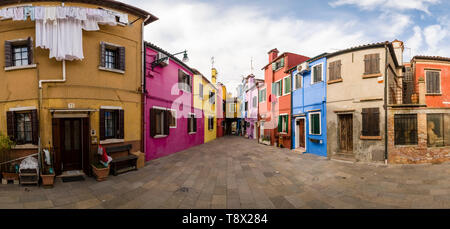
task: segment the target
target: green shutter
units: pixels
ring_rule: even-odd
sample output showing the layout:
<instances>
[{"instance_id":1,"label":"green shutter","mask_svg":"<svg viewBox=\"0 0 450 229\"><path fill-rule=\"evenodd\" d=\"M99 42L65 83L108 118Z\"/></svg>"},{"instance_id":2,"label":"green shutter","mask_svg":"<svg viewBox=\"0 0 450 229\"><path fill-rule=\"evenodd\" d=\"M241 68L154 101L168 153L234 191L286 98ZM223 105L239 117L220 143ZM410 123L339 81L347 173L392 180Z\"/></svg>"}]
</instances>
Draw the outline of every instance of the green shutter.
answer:
<instances>
[{"instance_id":1,"label":"green shutter","mask_svg":"<svg viewBox=\"0 0 450 229\"><path fill-rule=\"evenodd\" d=\"M278 132L282 132L282 116L279 116L278 119Z\"/></svg>"},{"instance_id":2,"label":"green shutter","mask_svg":"<svg viewBox=\"0 0 450 229\"><path fill-rule=\"evenodd\" d=\"M290 132L288 131L289 129L289 115L287 115L285 116L286 124L286 133Z\"/></svg>"},{"instance_id":3,"label":"green shutter","mask_svg":"<svg viewBox=\"0 0 450 229\"><path fill-rule=\"evenodd\" d=\"M277 69L276 62L272 63L272 70L275 71Z\"/></svg>"}]
</instances>

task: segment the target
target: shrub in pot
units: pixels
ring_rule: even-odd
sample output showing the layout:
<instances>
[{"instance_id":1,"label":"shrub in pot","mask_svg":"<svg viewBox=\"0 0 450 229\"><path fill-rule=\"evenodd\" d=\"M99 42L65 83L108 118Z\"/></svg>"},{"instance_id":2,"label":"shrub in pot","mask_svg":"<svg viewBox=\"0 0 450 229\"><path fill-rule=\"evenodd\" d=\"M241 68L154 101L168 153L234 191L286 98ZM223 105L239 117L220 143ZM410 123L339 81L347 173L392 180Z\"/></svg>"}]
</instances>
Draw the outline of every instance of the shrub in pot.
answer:
<instances>
[{"instance_id":1,"label":"shrub in pot","mask_svg":"<svg viewBox=\"0 0 450 229\"><path fill-rule=\"evenodd\" d=\"M98 181L102 181L106 180L109 174L110 170L110 165L106 166L99 162L98 163L92 164L91 165L93 172L97 180Z\"/></svg>"},{"instance_id":2,"label":"shrub in pot","mask_svg":"<svg viewBox=\"0 0 450 229\"><path fill-rule=\"evenodd\" d=\"M0 163L3 163L8 161L11 160L10 153L11 153L11 149L15 146L15 142L10 139L9 136L6 136L1 133L0 134ZM11 164L4 164L0 166L0 169L2 173L2 178L5 179L18 179L17 168L18 167L14 164L10 163Z\"/></svg>"}]
</instances>

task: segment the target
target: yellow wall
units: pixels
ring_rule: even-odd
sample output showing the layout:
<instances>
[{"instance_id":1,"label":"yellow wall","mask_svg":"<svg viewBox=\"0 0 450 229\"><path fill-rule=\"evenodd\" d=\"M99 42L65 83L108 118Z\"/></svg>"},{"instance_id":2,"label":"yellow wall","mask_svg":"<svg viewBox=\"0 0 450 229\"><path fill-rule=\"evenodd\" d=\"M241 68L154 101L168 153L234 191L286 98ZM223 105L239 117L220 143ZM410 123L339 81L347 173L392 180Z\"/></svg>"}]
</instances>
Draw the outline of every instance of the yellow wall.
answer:
<instances>
[{"instance_id":1,"label":"yellow wall","mask_svg":"<svg viewBox=\"0 0 450 229\"><path fill-rule=\"evenodd\" d=\"M193 82L193 92L194 90L193 98L194 108L201 109L203 109L203 101L201 97L199 96L200 92L199 85L202 84L202 85L204 84L202 78L204 78L200 75L194 75Z\"/></svg>"},{"instance_id":2,"label":"yellow wall","mask_svg":"<svg viewBox=\"0 0 450 229\"><path fill-rule=\"evenodd\" d=\"M99 112L100 106L118 106L124 109L125 119L124 142L132 142L139 146L136 142L141 142L141 70L142 24L144 20L140 19L130 26L100 26L100 31L89 32L83 31L83 39L84 61L66 61L66 69L67 81L63 83L49 83L43 84L42 93L42 101L39 118L40 122L40 134L43 147L49 147L52 143L52 115L49 109L53 108L60 109L67 109L69 103L75 103L75 109L93 109L98 110L90 114L91 130L95 130L99 138ZM12 107L26 107L30 106L39 107L39 96L38 81L45 79L62 79L62 63L49 58L49 50L34 47L34 61L38 66L34 68L11 71L0 68L0 131L6 134L6 112ZM104 41L126 47L126 69L124 74L99 70L100 42ZM4 41L32 37L35 42L35 23L29 20L25 21L14 21L10 20L0 21L0 66L4 66ZM95 5L65 2L65 6L77 6L97 8ZM61 5L54 2L43 2L31 4L35 5ZM129 20L133 21L139 17L129 14ZM139 151L140 147L133 147L132 151Z\"/></svg>"},{"instance_id":3,"label":"yellow wall","mask_svg":"<svg viewBox=\"0 0 450 229\"><path fill-rule=\"evenodd\" d=\"M216 108L215 104L210 104L209 99L209 92L211 91L216 92L216 90L214 86L208 81L204 78L202 79L203 87L203 108L204 114L205 128L204 133L205 143L216 139L217 135L216 130L216 122L217 124L216 115ZM213 128L212 130L208 130L208 117L211 117L210 116L214 117L214 123Z\"/></svg>"}]
</instances>

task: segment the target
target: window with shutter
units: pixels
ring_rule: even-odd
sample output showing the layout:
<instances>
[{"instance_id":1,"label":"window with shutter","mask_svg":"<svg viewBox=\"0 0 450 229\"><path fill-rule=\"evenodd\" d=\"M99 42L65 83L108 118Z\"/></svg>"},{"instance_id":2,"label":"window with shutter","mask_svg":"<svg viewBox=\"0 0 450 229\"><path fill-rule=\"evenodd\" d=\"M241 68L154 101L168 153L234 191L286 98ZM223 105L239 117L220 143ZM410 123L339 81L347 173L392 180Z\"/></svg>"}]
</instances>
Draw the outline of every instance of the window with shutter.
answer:
<instances>
[{"instance_id":1,"label":"window with shutter","mask_svg":"<svg viewBox=\"0 0 450 229\"><path fill-rule=\"evenodd\" d=\"M177 126L177 115L176 110L168 110L169 116L169 127L172 128L176 128Z\"/></svg>"},{"instance_id":2,"label":"window with shutter","mask_svg":"<svg viewBox=\"0 0 450 229\"><path fill-rule=\"evenodd\" d=\"M101 109L100 121L101 125L100 126L100 130L101 140L112 139L123 139L124 137L124 111L122 110L105 110Z\"/></svg>"},{"instance_id":3,"label":"window with shutter","mask_svg":"<svg viewBox=\"0 0 450 229\"><path fill-rule=\"evenodd\" d=\"M290 76L288 76L283 79L284 83L283 82L284 86L284 91L283 95L289 94L291 91L291 80Z\"/></svg>"},{"instance_id":4,"label":"window with shutter","mask_svg":"<svg viewBox=\"0 0 450 229\"><path fill-rule=\"evenodd\" d=\"M341 79L341 60L337 60L339 61L336 61L329 63L329 79L330 81L335 80Z\"/></svg>"},{"instance_id":5,"label":"window with shutter","mask_svg":"<svg viewBox=\"0 0 450 229\"><path fill-rule=\"evenodd\" d=\"M26 38L28 39L24 39L17 41L5 41L4 51L5 57L5 67L21 66L25 66L33 64L33 41L31 37Z\"/></svg>"},{"instance_id":6,"label":"window with shutter","mask_svg":"<svg viewBox=\"0 0 450 229\"><path fill-rule=\"evenodd\" d=\"M319 65L315 65L313 68L312 80L312 84L319 82L323 80L323 70L322 65L324 64L317 64Z\"/></svg>"},{"instance_id":7,"label":"window with shutter","mask_svg":"<svg viewBox=\"0 0 450 229\"><path fill-rule=\"evenodd\" d=\"M299 73L298 72L295 76L295 89L298 89L302 87L302 75Z\"/></svg>"},{"instance_id":8,"label":"window with shutter","mask_svg":"<svg viewBox=\"0 0 450 229\"><path fill-rule=\"evenodd\" d=\"M313 135L321 135L321 115L318 111L317 113L310 113L309 115L310 127L310 134Z\"/></svg>"},{"instance_id":9,"label":"window with shutter","mask_svg":"<svg viewBox=\"0 0 450 229\"><path fill-rule=\"evenodd\" d=\"M151 137L161 137L168 136L170 132L170 110L167 110L164 108L153 107L150 111L150 133Z\"/></svg>"},{"instance_id":10,"label":"window with shutter","mask_svg":"<svg viewBox=\"0 0 450 229\"><path fill-rule=\"evenodd\" d=\"M182 70L180 68L178 71L178 87L179 89L187 92L191 92L192 87L191 86L191 79L190 75L189 75Z\"/></svg>"},{"instance_id":11,"label":"window with shutter","mask_svg":"<svg viewBox=\"0 0 450 229\"><path fill-rule=\"evenodd\" d=\"M362 136L380 136L380 130L379 125L380 127L379 120L379 108L364 108L362 111Z\"/></svg>"},{"instance_id":12,"label":"window with shutter","mask_svg":"<svg viewBox=\"0 0 450 229\"><path fill-rule=\"evenodd\" d=\"M203 84L200 83L199 86L199 97L203 99Z\"/></svg>"},{"instance_id":13,"label":"window with shutter","mask_svg":"<svg viewBox=\"0 0 450 229\"><path fill-rule=\"evenodd\" d=\"M369 54L365 55L364 61L365 63L365 74L375 74L380 73L380 54L376 53L378 54Z\"/></svg>"},{"instance_id":14,"label":"window with shutter","mask_svg":"<svg viewBox=\"0 0 450 229\"><path fill-rule=\"evenodd\" d=\"M397 145L417 145L418 141L418 131L417 114L396 114L394 117L394 144Z\"/></svg>"},{"instance_id":15,"label":"window with shutter","mask_svg":"<svg viewBox=\"0 0 450 229\"><path fill-rule=\"evenodd\" d=\"M13 66L13 56L12 47L12 43L8 41L5 41L4 45L5 63L5 67L9 67Z\"/></svg>"},{"instance_id":16,"label":"window with shutter","mask_svg":"<svg viewBox=\"0 0 450 229\"><path fill-rule=\"evenodd\" d=\"M108 69L116 70L125 71L125 70L126 54L125 56L126 51L125 47L120 46L111 44L108 44L104 42L100 42L100 67L102 67Z\"/></svg>"},{"instance_id":17,"label":"window with shutter","mask_svg":"<svg viewBox=\"0 0 450 229\"><path fill-rule=\"evenodd\" d=\"M439 94L441 93L440 84L441 84L440 79L440 72L438 71L426 71L426 83L427 93L430 94Z\"/></svg>"},{"instance_id":18,"label":"window with shutter","mask_svg":"<svg viewBox=\"0 0 450 229\"><path fill-rule=\"evenodd\" d=\"M36 144L38 143L33 141L33 126L36 125L37 120L37 116L33 117L31 116L33 116L31 111L27 111L23 112L11 112L11 113L14 117L12 123L10 125L13 125L13 129L12 133L14 134L13 138L16 143L16 144L20 145L27 144ZM7 121L11 122L11 119ZM35 118L35 120L32 119ZM9 116L8 119L10 118ZM8 127L9 128L9 124Z\"/></svg>"}]
</instances>

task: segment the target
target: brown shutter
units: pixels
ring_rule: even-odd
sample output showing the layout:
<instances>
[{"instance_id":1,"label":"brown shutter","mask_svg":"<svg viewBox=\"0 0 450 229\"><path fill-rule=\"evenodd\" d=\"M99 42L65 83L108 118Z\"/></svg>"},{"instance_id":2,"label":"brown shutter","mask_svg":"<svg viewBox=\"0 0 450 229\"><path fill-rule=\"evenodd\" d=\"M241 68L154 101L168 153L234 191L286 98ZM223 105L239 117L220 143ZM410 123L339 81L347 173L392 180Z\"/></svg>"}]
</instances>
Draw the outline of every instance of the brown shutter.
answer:
<instances>
[{"instance_id":1,"label":"brown shutter","mask_svg":"<svg viewBox=\"0 0 450 229\"><path fill-rule=\"evenodd\" d=\"M334 66L335 62L330 62L329 65L329 79L330 81L334 80Z\"/></svg>"},{"instance_id":2,"label":"brown shutter","mask_svg":"<svg viewBox=\"0 0 450 229\"><path fill-rule=\"evenodd\" d=\"M155 109L150 109L150 136L152 137L156 136L156 113Z\"/></svg>"},{"instance_id":3,"label":"brown shutter","mask_svg":"<svg viewBox=\"0 0 450 229\"><path fill-rule=\"evenodd\" d=\"M5 45L4 43L5 48L4 53L5 51L5 67L9 67L13 66L12 48L12 43L8 41L5 41Z\"/></svg>"},{"instance_id":4,"label":"brown shutter","mask_svg":"<svg viewBox=\"0 0 450 229\"><path fill-rule=\"evenodd\" d=\"M123 71L125 71L125 60L126 62L125 56L126 58L125 53L125 47L120 47L118 48L119 60L119 69Z\"/></svg>"},{"instance_id":5,"label":"brown shutter","mask_svg":"<svg viewBox=\"0 0 450 229\"><path fill-rule=\"evenodd\" d=\"M197 120L195 115L191 116L193 117L194 132L197 132Z\"/></svg>"},{"instance_id":6,"label":"brown shutter","mask_svg":"<svg viewBox=\"0 0 450 229\"><path fill-rule=\"evenodd\" d=\"M365 63L365 74L369 74L370 72L370 55L365 55L364 61Z\"/></svg>"},{"instance_id":7,"label":"brown shutter","mask_svg":"<svg viewBox=\"0 0 450 229\"><path fill-rule=\"evenodd\" d=\"M119 110L119 119L118 117L119 123L119 134L118 138L120 139L124 139L124 110Z\"/></svg>"},{"instance_id":8,"label":"brown shutter","mask_svg":"<svg viewBox=\"0 0 450 229\"><path fill-rule=\"evenodd\" d=\"M10 139L14 140L15 136L15 119L14 112L10 111L8 111L7 114L7 134L10 138Z\"/></svg>"},{"instance_id":9,"label":"brown shutter","mask_svg":"<svg viewBox=\"0 0 450 229\"><path fill-rule=\"evenodd\" d=\"M170 131L169 125L170 121L169 122L170 118L169 120L170 116L169 115L170 111L166 110L165 112L164 110L164 135L169 135Z\"/></svg>"},{"instance_id":10,"label":"brown shutter","mask_svg":"<svg viewBox=\"0 0 450 229\"><path fill-rule=\"evenodd\" d=\"M380 54L374 54L374 66L373 73L380 73Z\"/></svg>"},{"instance_id":11,"label":"brown shutter","mask_svg":"<svg viewBox=\"0 0 450 229\"><path fill-rule=\"evenodd\" d=\"M181 70L179 68L178 73L178 88L180 89L184 88L182 87L183 85L182 86L183 80L183 75Z\"/></svg>"},{"instance_id":12,"label":"brown shutter","mask_svg":"<svg viewBox=\"0 0 450 229\"><path fill-rule=\"evenodd\" d=\"M191 127L191 120L192 116L190 114L187 120L188 125L187 126L187 132L190 133Z\"/></svg>"},{"instance_id":13,"label":"brown shutter","mask_svg":"<svg viewBox=\"0 0 450 229\"><path fill-rule=\"evenodd\" d=\"M102 67L106 67L105 59L106 51L106 44L103 42L101 42L100 45L100 66Z\"/></svg>"},{"instance_id":14,"label":"brown shutter","mask_svg":"<svg viewBox=\"0 0 450 229\"><path fill-rule=\"evenodd\" d=\"M341 79L342 75L341 77L341 60L340 60L336 62L334 67L335 69L335 79Z\"/></svg>"},{"instance_id":15,"label":"brown shutter","mask_svg":"<svg viewBox=\"0 0 450 229\"><path fill-rule=\"evenodd\" d=\"M379 108L372 108L371 111L370 124L371 136L380 136L379 119Z\"/></svg>"},{"instance_id":16,"label":"brown shutter","mask_svg":"<svg viewBox=\"0 0 450 229\"><path fill-rule=\"evenodd\" d=\"M369 109L367 108L363 108L362 111L362 136L369 136Z\"/></svg>"},{"instance_id":17,"label":"brown shutter","mask_svg":"<svg viewBox=\"0 0 450 229\"><path fill-rule=\"evenodd\" d=\"M33 44L33 40L32 37L29 37L28 40L28 64L31 64L29 65L33 64L33 56L34 58L33 51L34 51L33 46L34 48Z\"/></svg>"},{"instance_id":18,"label":"brown shutter","mask_svg":"<svg viewBox=\"0 0 450 229\"><path fill-rule=\"evenodd\" d=\"M104 140L106 139L105 136L105 110L101 109L100 109L99 126L100 140Z\"/></svg>"},{"instance_id":19,"label":"brown shutter","mask_svg":"<svg viewBox=\"0 0 450 229\"><path fill-rule=\"evenodd\" d=\"M32 129L32 142L34 145L38 145L39 141L39 123L38 114L37 110L33 110L31 111Z\"/></svg>"}]
</instances>

